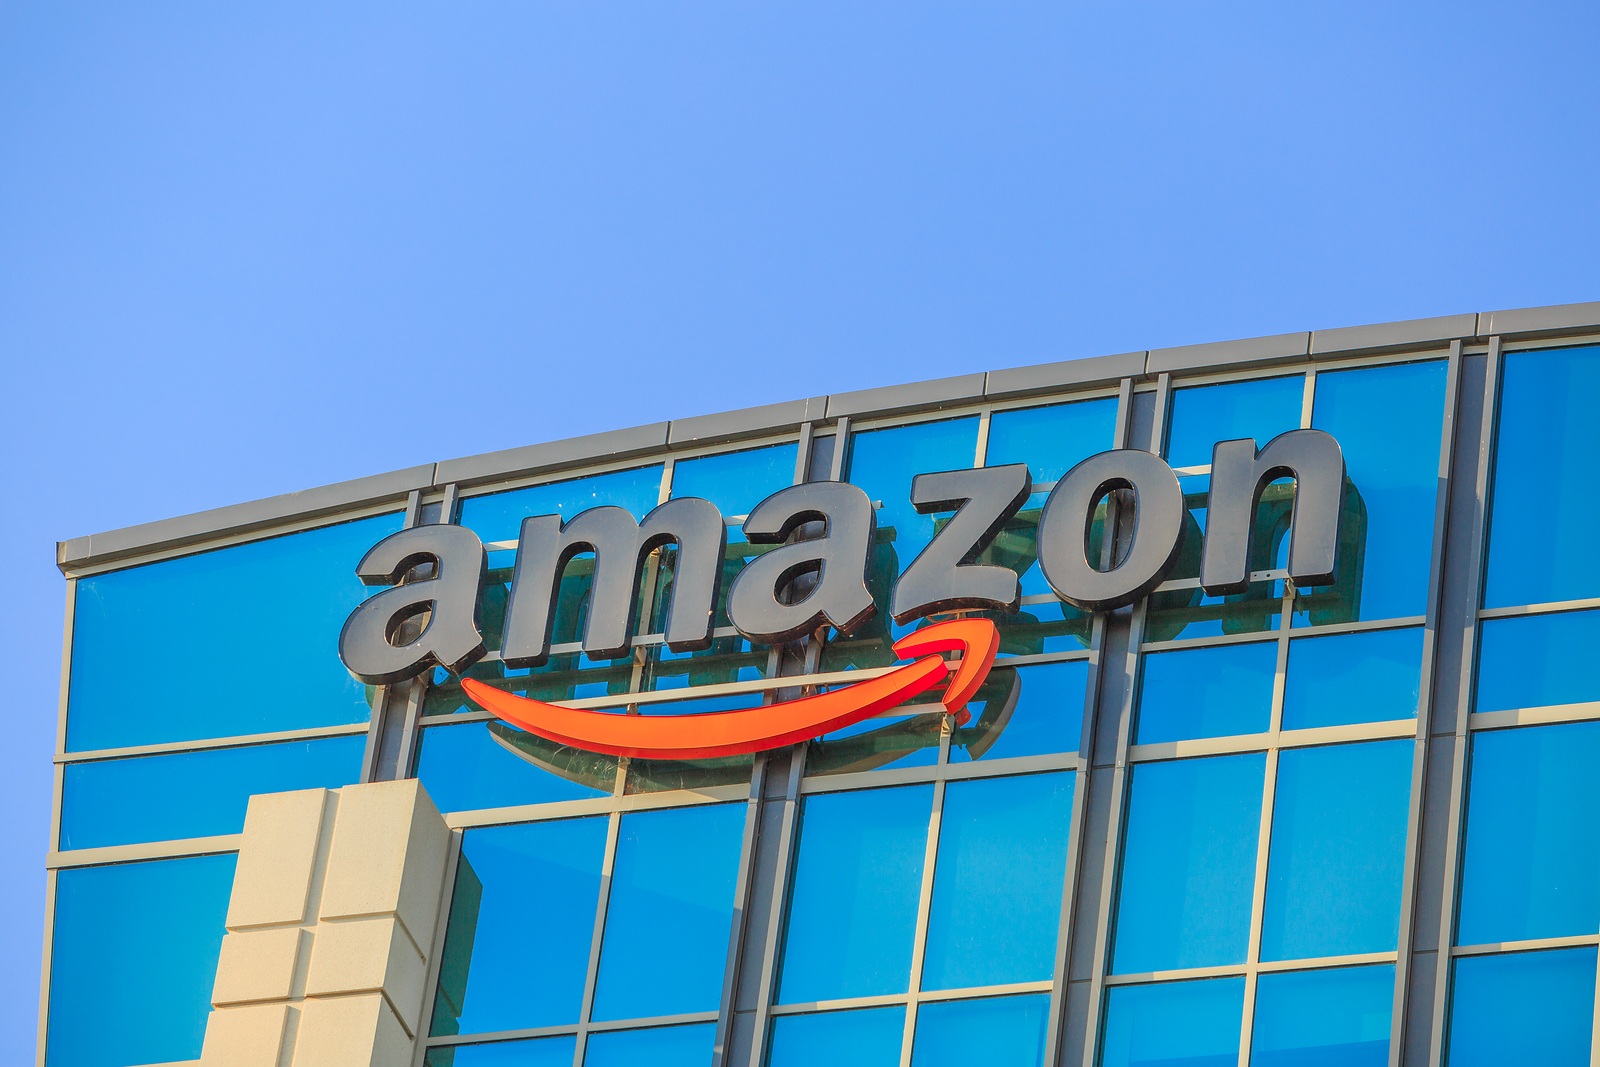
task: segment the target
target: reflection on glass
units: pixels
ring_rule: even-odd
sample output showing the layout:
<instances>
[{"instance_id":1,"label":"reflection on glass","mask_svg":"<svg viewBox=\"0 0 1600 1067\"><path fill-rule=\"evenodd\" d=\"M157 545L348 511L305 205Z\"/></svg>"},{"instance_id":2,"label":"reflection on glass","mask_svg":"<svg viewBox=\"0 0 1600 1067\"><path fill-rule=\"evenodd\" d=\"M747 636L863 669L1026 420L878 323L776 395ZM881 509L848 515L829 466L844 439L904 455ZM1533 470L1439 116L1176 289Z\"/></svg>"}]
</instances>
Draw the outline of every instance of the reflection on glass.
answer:
<instances>
[{"instance_id":1,"label":"reflection on glass","mask_svg":"<svg viewBox=\"0 0 1600 1067\"><path fill-rule=\"evenodd\" d=\"M662 1027L647 1029L593 1033L588 1037L584 1059L584 1067L711 1067L716 1028L714 1023L685 1026Z\"/></svg>"},{"instance_id":2,"label":"reflection on glass","mask_svg":"<svg viewBox=\"0 0 1600 1067\"><path fill-rule=\"evenodd\" d=\"M1600 700L1600 675L1589 669L1589 659L1600 644L1600 611L1578 611L1485 620L1481 626L1475 711L1480 712L1579 703Z\"/></svg>"},{"instance_id":3,"label":"reflection on glass","mask_svg":"<svg viewBox=\"0 0 1600 1067\"><path fill-rule=\"evenodd\" d=\"M1111 988L1107 1000L1100 1067L1236 1067L1243 1009L1244 981L1242 977Z\"/></svg>"},{"instance_id":4,"label":"reflection on glass","mask_svg":"<svg viewBox=\"0 0 1600 1067\"><path fill-rule=\"evenodd\" d=\"M594 1004L594 1018L612 1020L718 1010L728 948L746 805L720 804L626 814L622 817ZM641 976L660 973L670 963L670 980L641 980Z\"/></svg>"},{"instance_id":5,"label":"reflection on glass","mask_svg":"<svg viewBox=\"0 0 1600 1067\"><path fill-rule=\"evenodd\" d=\"M847 773L895 767L930 766L938 762L941 733L944 715L935 693L909 701L904 707L927 706L929 712L912 715L879 715L830 733L807 744L806 772L811 775Z\"/></svg>"},{"instance_id":6,"label":"reflection on glass","mask_svg":"<svg viewBox=\"0 0 1600 1067\"><path fill-rule=\"evenodd\" d=\"M1419 627L1293 639L1290 644L1282 728L1298 729L1415 718L1419 701L1423 631Z\"/></svg>"},{"instance_id":7,"label":"reflection on glass","mask_svg":"<svg viewBox=\"0 0 1600 1067\"><path fill-rule=\"evenodd\" d=\"M486 543L518 540L522 519L535 515L560 514L567 521L589 508L605 505L623 507L639 520L658 504L663 468L659 465L651 466L466 498L460 503L458 523L475 531ZM491 567L502 562L491 559Z\"/></svg>"},{"instance_id":8,"label":"reflection on glass","mask_svg":"<svg viewBox=\"0 0 1600 1067\"><path fill-rule=\"evenodd\" d=\"M335 654L339 633L350 612L373 591L355 576L355 567L369 548L402 526L402 515L388 514L78 579L76 588L66 749L78 751L204 739L365 722L370 718L369 689L352 678ZM182 693L161 679L163 668L182 649Z\"/></svg>"},{"instance_id":9,"label":"reflection on glass","mask_svg":"<svg viewBox=\"0 0 1600 1067\"><path fill-rule=\"evenodd\" d=\"M1330 587L1302 590L1296 598L1296 624L1404 617L1426 613L1447 367L1438 360L1322 373L1317 376L1313 426L1332 435L1342 447L1347 473L1345 508L1341 519L1340 580Z\"/></svg>"},{"instance_id":10,"label":"reflection on glass","mask_svg":"<svg viewBox=\"0 0 1600 1067\"><path fill-rule=\"evenodd\" d=\"M468 668L464 675L499 689L534 699L556 702L612 696L625 696L633 690L633 661L631 657L596 661L585 655L556 655L540 668L511 669L498 660L485 661ZM424 697L423 716L430 717L479 712L484 709L465 697L457 677L437 667Z\"/></svg>"},{"instance_id":11,"label":"reflection on glass","mask_svg":"<svg viewBox=\"0 0 1600 1067\"><path fill-rule=\"evenodd\" d=\"M1264 753L1244 754L1135 765L1132 771L1121 880L1116 915L1113 972L1131 973L1239 963L1246 959L1265 765Z\"/></svg>"},{"instance_id":12,"label":"reflection on glass","mask_svg":"<svg viewBox=\"0 0 1600 1067\"><path fill-rule=\"evenodd\" d=\"M1270 641L1154 653L1143 656L1135 742L1143 744L1262 732L1269 729L1276 669L1277 643Z\"/></svg>"},{"instance_id":13,"label":"reflection on glass","mask_svg":"<svg viewBox=\"0 0 1600 1067\"><path fill-rule=\"evenodd\" d=\"M1074 777L1066 773L1053 773L955 782L947 786L939 837L922 984L923 989L950 989L1050 979L1053 969L1068 846Z\"/></svg>"},{"instance_id":14,"label":"reflection on glass","mask_svg":"<svg viewBox=\"0 0 1600 1067\"><path fill-rule=\"evenodd\" d=\"M833 1067L898 1067L905 1021L902 1006L779 1016L773 1020L767 1067L816 1067L819 1063Z\"/></svg>"},{"instance_id":15,"label":"reflection on glass","mask_svg":"<svg viewBox=\"0 0 1600 1067\"><path fill-rule=\"evenodd\" d=\"M67 765L64 769L60 848L70 849L240 833L250 795L311 788L336 788L359 781L367 736L363 734L288 743L205 750Z\"/></svg>"},{"instance_id":16,"label":"reflection on glass","mask_svg":"<svg viewBox=\"0 0 1600 1067\"><path fill-rule=\"evenodd\" d=\"M1282 605L1282 582L1254 582L1243 594L1221 597L1206 596L1198 587L1154 592L1149 597L1144 639L1151 643L1171 640L1260 633L1278 628Z\"/></svg>"},{"instance_id":17,"label":"reflection on glass","mask_svg":"<svg viewBox=\"0 0 1600 1067\"><path fill-rule=\"evenodd\" d=\"M697 497L709 500L718 507L725 519L747 514L764 498L792 484L796 467L798 444L792 442L768 447L681 460L674 465L671 493L674 498Z\"/></svg>"},{"instance_id":18,"label":"reflection on glass","mask_svg":"<svg viewBox=\"0 0 1600 1067\"><path fill-rule=\"evenodd\" d=\"M1600 721L1478 732L1473 738L1457 944L1469 945L1600 932L1600 779L1594 769L1600 757Z\"/></svg>"},{"instance_id":19,"label":"reflection on glass","mask_svg":"<svg viewBox=\"0 0 1600 1067\"><path fill-rule=\"evenodd\" d=\"M197 1059L201 1053L235 865L234 855L219 855L61 870L57 876L47 1029L48 1067L157 1063Z\"/></svg>"},{"instance_id":20,"label":"reflection on glass","mask_svg":"<svg viewBox=\"0 0 1600 1067\"><path fill-rule=\"evenodd\" d=\"M451 903L431 1029L433 1035L476 1033L576 1023L579 1015L601 885L601 871L607 832L605 817L468 829L464 834ZM529 922L531 901L536 904L537 922Z\"/></svg>"},{"instance_id":21,"label":"reflection on glass","mask_svg":"<svg viewBox=\"0 0 1600 1067\"><path fill-rule=\"evenodd\" d=\"M925 1003L918 1010L912 1053L912 1067L970 1067L976 1063L991 1067L1042 1067L1049 1005L1048 994Z\"/></svg>"},{"instance_id":22,"label":"reflection on glass","mask_svg":"<svg viewBox=\"0 0 1600 1067\"><path fill-rule=\"evenodd\" d=\"M799 843L785 929L779 993L780 1003L807 1003L848 997L903 993L908 989L912 949L933 793L931 784L808 796L803 803Z\"/></svg>"},{"instance_id":23,"label":"reflection on glass","mask_svg":"<svg viewBox=\"0 0 1600 1067\"><path fill-rule=\"evenodd\" d=\"M1304 393L1304 377L1291 376L1173 389L1166 456L1171 466L1183 468L1210 465L1215 442L1251 437L1260 448L1276 435L1299 427Z\"/></svg>"},{"instance_id":24,"label":"reflection on glass","mask_svg":"<svg viewBox=\"0 0 1600 1067\"><path fill-rule=\"evenodd\" d=\"M1034 484L1046 484L1058 480L1072 467L1090 456L1113 447L1117 409L1117 398L1107 398L996 412L991 415L985 465L994 466L1016 463L1028 464Z\"/></svg>"},{"instance_id":25,"label":"reflection on glass","mask_svg":"<svg viewBox=\"0 0 1600 1067\"><path fill-rule=\"evenodd\" d=\"M1395 950L1397 940L1414 746L1410 739L1284 750L1279 757L1262 934L1262 959L1277 960Z\"/></svg>"},{"instance_id":26,"label":"reflection on glass","mask_svg":"<svg viewBox=\"0 0 1600 1067\"><path fill-rule=\"evenodd\" d=\"M433 1048L428 1052L424 1067L571 1067L574 1055L575 1037L565 1035L531 1040L508 1041Z\"/></svg>"},{"instance_id":27,"label":"reflection on glass","mask_svg":"<svg viewBox=\"0 0 1600 1067\"><path fill-rule=\"evenodd\" d=\"M1600 448L1600 425L1594 417L1593 398L1600 393L1600 347L1507 353L1504 359L1484 595L1485 607L1521 605L1600 596L1600 574L1591 565L1594 531L1600 524L1600 499L1593 491L1592 458Z\"/></svg>"},{"instance_id":28,"label":"reflection on glass","mask_svg":"<svg viewBox=\"0 0 1600 1067\"><path fill-rule=\"evenodd\" d=\"M1309 1063L1324 1067L1385 1067L1388 1061L1395 967L1383 965L1298 972L1261 974L1258 981L1250 1059L1252 1067L1300 1067Z\"/></svg>"},{"instance_id":29,"label":"reflection on glass","mask_svg":"<svg viewBox=\"0 0 1600 1067\"><path fill-rule=\"evenodd\" d=\"M612 757L559 745L495 720L431 726L421 732L415 773L442 812L454 812L602 796L614 790L617 761Z\"/></svg>"},{"instance_id":30,"label":"reflection on glass","mask_svg":"<svg viewBox=\"0 0 1600 1067\"><path fill-rule=\"evenodd\" d=\"M998 663L967 709L971 718L954 729L950 753L952 762L1077 751L1080 738L1089 664L1084 660L1013 667Z\"/></svg>"},{"instance_id":31,"label":"reflection on glass","mask_svg":"<svg viewBox=\"0 0 1600 1067\"><path fill-rule=\"evenodd\" d=\"M1596 948L1590 946L1550 951L1469 957L1455 961L1447 1067L1503 1067L1508 1064L1536 1064L1540 1067L1587 1067L1590 1063L1595 991Z\"/></svg>"}]
</instances>

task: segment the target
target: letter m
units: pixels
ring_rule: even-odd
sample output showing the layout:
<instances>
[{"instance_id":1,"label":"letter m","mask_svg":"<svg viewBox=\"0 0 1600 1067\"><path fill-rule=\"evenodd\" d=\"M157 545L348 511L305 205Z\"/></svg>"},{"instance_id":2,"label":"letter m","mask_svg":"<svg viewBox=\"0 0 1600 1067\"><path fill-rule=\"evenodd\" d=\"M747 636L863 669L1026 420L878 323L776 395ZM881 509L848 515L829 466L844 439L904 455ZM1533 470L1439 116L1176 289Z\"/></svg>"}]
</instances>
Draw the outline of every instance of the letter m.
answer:
<instances>
[{"instance_id":1,"label":"letter m","mask_svg":"<svg viewBox=\"0 0 1600 1067\"><path fill-rule=\"evenodd\" d=\"M1282 433L1257 452L1253 439L1225 440L1214 445L1200 584L1208 595L1240 594L1248 588L1251 542L1257 505L1267 484L1281 477L1293 477L1295 485L1288 558L1289 577L1300 587L1331 583L1335 571L1345 471L1341 448L1331 435L1311 428Z\"/></svg>"},{"instance_id":2,"label":"letter m","mask_svg":"<svg viewBox=\"0 0 1600 1067\"><path fill-rule=\"evenodd\" d=\"M629 651L636 613L640 572L650 551L672 542L678 546L665 641L675 651L696 651L710 646L715 599L726 545L724 521L716 506L700 498L680 498L655 507L640 523L621 507L603 506L586 510L564 524L558 515L529 516L522 524L504 632L503 660L510 667L540 666L548 658L553 620L565 569L575 556L588 551L595 555L589 607L582 641L584 652L596 658L615 658Z\"/></svg>"}]
</instances>

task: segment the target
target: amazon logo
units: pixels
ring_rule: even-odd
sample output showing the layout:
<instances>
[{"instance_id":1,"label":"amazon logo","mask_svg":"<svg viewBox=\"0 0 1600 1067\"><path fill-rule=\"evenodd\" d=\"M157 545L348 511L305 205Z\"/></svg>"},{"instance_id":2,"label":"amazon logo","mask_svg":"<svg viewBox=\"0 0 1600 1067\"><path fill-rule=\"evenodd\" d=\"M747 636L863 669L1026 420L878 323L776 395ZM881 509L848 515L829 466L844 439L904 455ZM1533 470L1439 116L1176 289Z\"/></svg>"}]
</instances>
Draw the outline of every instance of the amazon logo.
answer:
<instances>
[{"instance_id":1,"label":"amazon logo","mask_svg":"<svg viewBox=\"0 0 1600 1067\"><path fill-rule=\"evenodd\" d=\"M1140 600L1165 580L1188 542L1199 549L1200 588L1211 597L1242 593L1249 587L1252 544L1268 484L1292 477L1292 495L1279 501L1289 578L1301 588L1334 582L1347 483L1342 452L1333 436L1303 428L1278 435L1259 450L1252 439L1222 441L1214 447L1203 534L1196 526L1175 473L1158 455L1134 449L1113 449L1082 460L1054 485L1039 515L1035 549L1043 576L1058 599L1084 611L1108 611ZM548 661L562 578L575 556L593 554L589 609L580 640L584 653L597 660L625 656L636 633L640 576L651 554L669 545L676 549L663 629L664 645L681 654L712 646L715 608L722 600L728 526L715 504L692 496L665 502L640 519L616 506L593 507L565 521L558 515L531 515L521 523L500 649L507 668L539 667ZM922 626L893 646L904 665L834 690L755 708L672 716L635 716L576 709L507 693L463 677L465 695L506 722L557 744L615 756L686 760L745 754L804 741L885 711L943 684L940 701L958 720L995 660L999 635L987 618L954 618ZM725 592L727 619L754 644L780 644L819 632L855 633L880 610L869 590L877 511L863 490L844 482L814 482L784 488L759 503L741 523L746 541L766 548L737 571ZM393 684L439 666L459 675L487 653L480 621L488 552L474 531L449 523L400 530L371 547L356 568L364 584L389 586L354 609L341 632L338 651L349 672L367 684ZM894 580L887 613L901 626L935 615L978 610L1014 613L1021 602L1018 571L979 560L1034 491L1026 464L916 474L908 490L918 512L945 515L936 535ZM1120 502L1114 557L1108 566L1090 556L1089 537L1100 504L1114 492ZM953 669L941 653L960 653Z\"/></svg>"}]
</instances>

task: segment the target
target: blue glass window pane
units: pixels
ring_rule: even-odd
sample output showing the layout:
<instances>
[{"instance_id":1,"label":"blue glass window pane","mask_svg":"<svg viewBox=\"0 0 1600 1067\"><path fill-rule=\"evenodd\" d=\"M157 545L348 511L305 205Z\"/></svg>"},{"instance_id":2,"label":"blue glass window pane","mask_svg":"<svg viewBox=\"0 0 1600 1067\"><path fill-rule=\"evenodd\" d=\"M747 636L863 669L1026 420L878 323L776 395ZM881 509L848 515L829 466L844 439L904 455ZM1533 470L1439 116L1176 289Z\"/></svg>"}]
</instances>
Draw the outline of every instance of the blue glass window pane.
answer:
<instances>
[{"instance_id":1,"label":"blue glass window pane","mask_svg":"<svg viewBox=\"0 0 1600 1067\"><path fill-rule=\"evenodd\" d=\"M1283 716L1283 729L1297 729L1411 718L1416 716L1419 699L1423 631L1419 627L1294 639L1290 645Z\"/></svg>"},{"instance_id":2,"label":"blue glass window pane","mask_svg":"<svg viewBox=\"0 0 1600 1067\"><path fill-rule=\"evenodd\" d=\"M1210 466L1213 446L1219 441L1252 437L1259 448L1279 434L1299 427L1304 394L1304 376L1291 376L1176 389L1172 393L1172 408L1166 456L1173 467Z\"/></svg>"},{"instance_id":3,"label":"blue glass window pane","mask_svg":"<svg viewBox=\"0 0 1600 1067\"><path fill-rule=\"evenodd\" d=\"M1397 940L1414 746L1410 739L1286 750L1279 757L1262 934L1262 959L1277 960L1395 950Z\"/></svg>"},{"instance_id":4,"label":"blue glass window pane","mask_svg":"<svg viewBox=\"0 0 1600 1067\"><path fill-rule=\"evenodd\" d=\"M610 505L622 507L639 519L655 507L659 501L663 468L658 465L467 498L461 502L458 522L476 532L486 543L518 540L522 519L533 515L558 514L567 520L592 507Z\"/></svg>"},{"instance_id":5,"label":"blue glass window pane","mask_svg":"<svg viewBox=\"0 0 1600 1067\"><path fill-rule=\"evenodd\" d=\"M365 722L370 718L369 690L347 673L337 654L338 636L349 613L372 592L355 575L355 567L369 548L402 525L402 515L384 515L84 578L76 584L67 750L78 751L174 742ZM175 650L182 650L182 685L145 683L170 666Z\"/></svg>"},{"instance_id":6,"label":"blue glass window pane","mask_svg":"<svg viewBox=\"0 0 1600 1067\"><path fill-rule=\"evenodd\" d=\"M1115 397L996 412L991 417L985 464L991 466L1018 463L1028 464L1033 482L1042 484L1056 481L1075 465L1090 456L1113 447L1117 407Z\"/></svg>"},{"instance_id":7,"label":"blue glass window pane","mask_svg":"<svg viewBox=\"0 0 1600 1067\"><path fill-rule=\"evenodd\" d=\"M711 1067L715 1037L715 1024L708 1023L695 1025L594 1033L588 1038L584 1061L585 1067Z\"/></svg>"},{"instance_id":8,"label":"blue glass window pane","mask_svg":"<svg viewBox=\"0 0 1600 1067\"><path fill-rule=\"evenodd\" d=\"M1588 722L1480 732L1473 737L1458 943L1469 945L1600 932L1600 777L1594 770L1600 757L1600 723Z\"/></svg>"},{"instance_id":9,"label":"blue glass window pane","mask_svg":"<svg viewBox=\"0 0 1600 1067\"><path fill-rule=\"evenodd\" d=\"M1113 956L1115 973L1136 973L1243 962L1246 958L1265 766L1265 754L1251 753L1137 765L1132 771Z\"/></svg>"},{"instance_id":10,"label":"blue glass window pane","mask_svg":"<svg viewBox=\"0 0 1600 1067\"><path fill-rule=\"evenodd\" d=\"M1388 1060L1394 981L1393 965L1263 974L1258 980L1250 1060L1252 1067L1386 1067Z\"/></svg>"},{"instance_id":11,"label":"blue glass window pane","mask_svg":"<svg viewBox=\"0 0 1600 1067\"><path fill-rule=\"evenodd\" d=\"M607 914L594 1009L595 1019L635 1018L718 1010L730 937L746 805L727 804L627 814L622 819ZM668 976L671 980L642 980L641 976Z\"/></svg>"},{"instance_id":12,"label":"blue glass window pane","mask_svg":"<svg viewBox=\"0 0 1600 1067\"><path fill-rule=\"evenodd\" d=\"M849 639L834 639L825 651L822 670L835 670L853 666L877 666L895 662L891 642L919 625L897 626L887 616L895 579L935 535L936 516L919 514L910 501L911 482L915 474L973 467L975 463L978 419L970 417L868 431L851 435L849 480L864 490L870 499L883 505L877 512L877 533L869 569L869 586L879 611Z\"/></svg>"},{"instance_id":13,"label":"blue glass window pane","mask_svg":"<svg viewBox=\"0 0 1600 1067\"><path fill-rule=\"evenodd\" d=\"M1244 981L1243 977L1116 987L1108 994L1102 1046L1101 1067L1236 1067L1243 1009Z\"/></svg>"},{"instance_id":14,"label":"blue glass window pane","mask_svg":"<svg viewBox=\"0 0 1600 1067\"><path fill-rule=\"evenodd\" d=\"M776 1017L773 1025L767 1067L816 1067L820 1063L832 1067L898 1067L905 1021L903 1007L893 1007Z\"/></svg>"},{"instance_id":15,"label":"blue glass window pane","mask_svg":"<svg viewBox=\"0 0 1600 1067\"><path fill-rule=\"evenodd\" d=\"M922 985L924 989L948 989L1050 979L1053 970L1069 836L1074 778L1070 774L1054 773L951 783L947 788L939 838Z\"/></svg>"},{"instance_id":16,"label":"blue glass window pane","mask_svg":"<svg viewBox=\"0 0 1600 1067\"><path fill-rule=\"evenodd\" d=\"M425 1060L425 1067L570 1067L574 1056L575 1039L571 1035L529 1040L509 1041L435 1048L429 1051Z\"/></svg>"},{"instance_id":17,"label":"blue glass window pane","mask_svg":"<svg viewBox=\"0 0 1600 1067\"><path fill-rule=\"evenodd\" d=\"M1270 728L1277 655L1277 643L1269 641L1149 654L1143 657L1138 716L1135 741L1142 744L1262 732Z\"/></svg>"},{"instance_id":18,"label":"blue glass window pane","mask_svg":"<svg viewBox=\"0 0 1600 1067\"><path fill-rule=\"evenodd\" d=\"M251 795L311 788L335 788L358 782L367 738L365 734L297 742L206 750L67 765L64 769L60 848L71 849L241 833L247 805Z\"/></svg>"},{"instance_id":19,"label":"blue glass window pane","mask_svg":"<svg viewBox=\"0 0 1600 1067\"><path fill-rule=\"evenodd\" d=\"M1077 751L1079 743L1088 675L1087 660L1040 664L1011 668L999 662L968 707L972 720L954 730L950 752L952 762Z\"/></svg>"},{"instance_id":20,"label":"blue glass window pane","mask_svg":"<svg viewBox=\"0 0 1600 1067\"><path fill-rule=\"evenodd\" d=\"M790 443L768 447L677 461L673 470L671 493L674 498L698 497L710 500L727 518L747 514L764 498L792 484L797 463L798 444Z\"/></svg>"},{"instance_id":21,"label":"blue glass window pane","mask_svg":"<svg viewBox=\"0 0 1600 1067\"><path fill-rule=\"evenodd\" d=\"M918 1009L912 1059L912 1067L971 1067L977 1063L989 1067L1042 1067L1049 1003L1048 994L925 1003Z\"/></svg>"},{"instance_id":22,"label":"blue glass window pane","mask_svg":"<svg viewBox=\"0 0 1600 1067\"><path fill-rule=\"evenodd\" d=\"M469 829L464 836L451 905L431 1030L434 1035L477 1033L575 1023L578 1019L592 941L607 832L606 818L580 819Z\"/></svg>"},{"instance_id":23,"label":"blue glass window pane","mask_svg":"<svg viewBox=\"0 0 1600 1067\"><path fill-rule=\"evenodd\" d=\"M1600 524L1600 499L1592 490L1592 458L1600 448L1600 424L1595 420L1593 398L1600 393L1600 347L1508 353L1504 358L1484 601L1489 608L1600 596L1600 576L1590 564L1593 552L1593 532Z\"/></svg>"},{"instance_id":24,"label":"blue glass window pane","mask_svg":"<svg viewBox=\"0 0 1600 1067\"><path fill-rule=\"evenodd\" d=\"M1421 615L1426 613L1447 367L1442 360L1322 373L1317 377L1313 426L1334 435L1342 447L1347 475L1345 509L1341 520L1340 579L1331 586L1301 590L1296 599L1296 625Z\"/></svg>"},{"instance_id":25,"label":"blue glass window pane","mask_svg":"<svg viewBox=\"0 0 1600 1067\"><path fill-rule=\"evenodd\" d=\"M1454 964L1448 1067L1504 1067L1509 1064L1536 1064L1540 1067L1587 1067L1590 1062L1595 990L1596 948L1583 948L1462 958Z\"/></svg>"},{"instance_id":26,"label":"blue glass window pane","mask_svg":"<svg viewBox=\"0 0 1600 1067\"><path fill-rule=\"evenodd\" d=\"M62 870L57 876L47 1032L47 1067L109 1067L199 1059L201 1051L235 866L235 856L221 855Z\"/></svg>"},{"instance_id":27,"label":"blue glass window pane","mask_svg":"<svg viewBox=\"0 0 1600 1067\"><path fill-rule=\"evenodd\" d=\"M480 721L429 727L421 732L416 774L442 812L454 812L602 796L614 791L616 763L607 757L555 745L502 723Z\"/></svg>"},{"instance_id":28,"label":"blue glass window pane","mask_svg":"<svg viewBox=\"0 0 1600 1067\"><path fill-rule=\"evenodd\" d=\"M1600 674L1589 668L1589 658L1600 643L1600 611L1578 611L1485 620L1481 627L1475 711L1479 712L1600 701Z\"/></svg>"},{"instance_id":29,"label":"blue glass window pane","mask_svg":"<svg viewBox=\"0 0 1600 1067\"><path fill-rule=\"evenodd\" d=\"M933 791L929 785L811 795L804 800L794 879L790 894L779 992L780 1003L806 1003L849 997L907 992Z\"/></svg>"}]
</instances>

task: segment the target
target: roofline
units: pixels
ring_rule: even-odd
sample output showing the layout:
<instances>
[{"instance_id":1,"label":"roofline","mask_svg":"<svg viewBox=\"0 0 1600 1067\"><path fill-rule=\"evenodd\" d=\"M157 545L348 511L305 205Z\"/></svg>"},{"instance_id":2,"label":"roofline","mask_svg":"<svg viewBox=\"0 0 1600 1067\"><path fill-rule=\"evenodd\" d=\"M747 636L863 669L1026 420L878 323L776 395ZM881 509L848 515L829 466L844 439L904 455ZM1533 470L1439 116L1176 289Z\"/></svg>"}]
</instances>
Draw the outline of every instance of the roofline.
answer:
<instances>
[{"instance_id":1,"label":"roofline","mask_svg":"<svg viewBox=\"0 0 1600 1067\"><path fill-rule=\"evenodd\" d=\"M443 461L57 542L57 565L62 569L99 566L152 551L176 549L226 535L237 535L394 501L399 507L411 493L559 472L597 461L658 454L798 430L801 424L917 412L992 399L1021 397L1161 375L1189 376L1268 365L1430 348L1456 341L1549 338L1600 331L1600 301L1457 315L1165 348L983 372L902 385L867 389L668 421Z\"/></svg>"}]
</instances>

